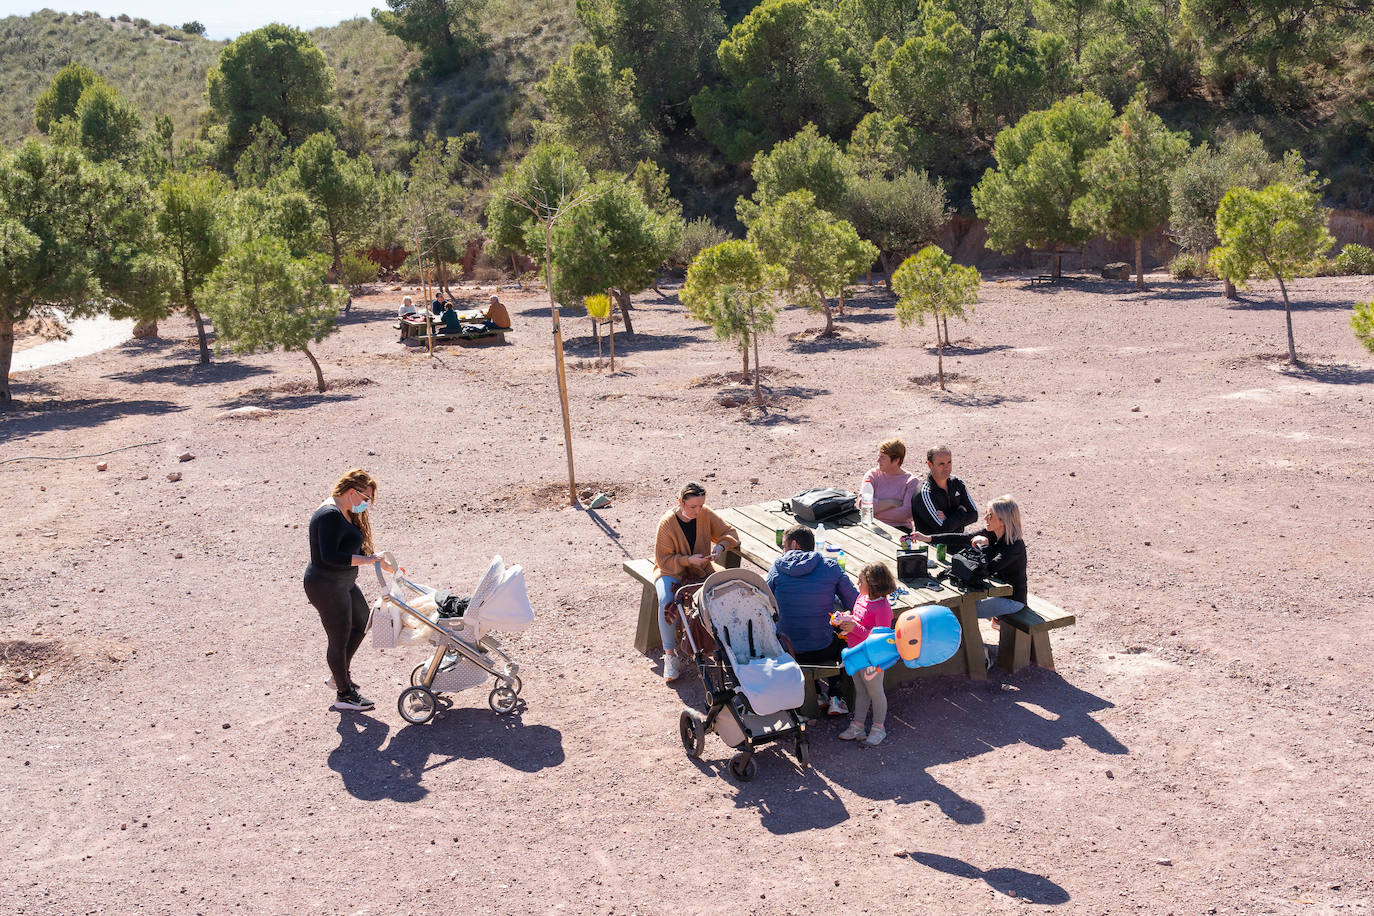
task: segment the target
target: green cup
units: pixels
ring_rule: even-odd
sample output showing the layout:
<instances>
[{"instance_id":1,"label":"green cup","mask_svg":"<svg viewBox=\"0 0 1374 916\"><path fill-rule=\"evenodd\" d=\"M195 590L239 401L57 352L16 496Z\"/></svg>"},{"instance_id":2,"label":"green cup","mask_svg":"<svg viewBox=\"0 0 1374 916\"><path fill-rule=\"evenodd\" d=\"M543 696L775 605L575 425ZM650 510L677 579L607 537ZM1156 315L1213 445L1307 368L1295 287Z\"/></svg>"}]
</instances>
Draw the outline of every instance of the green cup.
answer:
<instances>
[{"instance_id":1,"label":"green cup","mask_svg":"<svg viewBox=\"0 0 1374 916\"><path fill-rule=\"evenodd\" d=\"M947 545L942 543L936 545L936 558L938 562L945 563L947 556Z\"/></svg>"},{"instance_id":2,"label":"green cup","mask_svg":"<svg viewBox=\"0 0 1374 916\"><path fill-rule=\"evenodd\" d=\"M783 546L784 533L784 529L775 529L775 542L777 547L780 548Z\"/></svg>"}]
</instances>

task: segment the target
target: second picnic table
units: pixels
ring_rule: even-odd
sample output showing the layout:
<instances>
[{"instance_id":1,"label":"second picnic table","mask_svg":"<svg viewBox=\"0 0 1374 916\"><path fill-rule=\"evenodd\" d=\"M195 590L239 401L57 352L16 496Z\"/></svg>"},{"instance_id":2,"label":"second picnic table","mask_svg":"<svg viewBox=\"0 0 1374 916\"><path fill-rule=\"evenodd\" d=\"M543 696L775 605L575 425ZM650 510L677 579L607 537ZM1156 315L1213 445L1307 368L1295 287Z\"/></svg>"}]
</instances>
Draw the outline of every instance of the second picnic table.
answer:
<instances>
[{"instance_id":1,"label":"second picnic table","mask_svg":"<svg viewBox=\"0 0 1374 916\"><path fill-rule=\"evenodd\" d=\"M936 604L951 608L959 619L963 634L960 650L947 661L935 666L911 669L899 663L888 670L884 683L892 685L919 677L942 675L966 675L979 681L987 678L976 610L977 601L985 597L1010 595L1011 585L989 580L983 589L964 589L954 582L923 579L899 582L905 592L890 597L895 615L914 607ZM783 552L776 542L776 531L799 523L781 501L717 510L718 515L738 531L741 541L740 548L725 557L726 566L738 566L740 558L765 571ZM846 573L853 580L862 566L870 562L885 562L895 573L900 530L875 519L870 525L860 525L858 511L825 522L826 541L843 549L847 558ZM933 573L939 573L932 548L929 558ZM813 523L799 522L815 529Z\"/></svg>"}]
</instances>

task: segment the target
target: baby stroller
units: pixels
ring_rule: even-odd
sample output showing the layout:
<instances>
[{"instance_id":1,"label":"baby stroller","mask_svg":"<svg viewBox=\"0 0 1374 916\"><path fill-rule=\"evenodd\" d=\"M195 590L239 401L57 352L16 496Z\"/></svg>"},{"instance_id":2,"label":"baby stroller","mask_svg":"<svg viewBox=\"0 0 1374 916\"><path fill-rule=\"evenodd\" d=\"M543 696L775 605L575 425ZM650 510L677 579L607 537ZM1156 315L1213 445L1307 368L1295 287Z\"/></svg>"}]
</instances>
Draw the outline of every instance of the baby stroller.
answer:
<instances>
[{"instance_id":1,"label":"baby stroller","mask_svg":"<svg viewBox=\"0 0 1374 916\"><path fill-rule=\"evenodd\" d=\"M488 697L490 708L504 715L515 710L522 683L518 675L519 666L506 654L490 631L523 632L533 621L534 613L528 599L521 566L506 567L500 557L495 555L469 600L412 581L397 571L389 588L378 564L375 571L387 594L376 601L372 617L373 643L381 648L428 642L435 646L429 660L412 670L409 687L398 696L398 711L407 722L420 725L432 719L438 709L440 692L455 692L484 684L490 675L497 680Z\"/></svg>"},{"instance_id":2,"label":"baby stroller","mask_svg":"<svg viewBox=\"0 0 1374 916\"><path fill-rule=\"evenodd\" d=\"M708 701L705 714L689 707L680 714L680 736L687 755L696 759L703 753L706 731L714 731L729 747L741 749L729 761L730 772L740 781L749 781L756 775L755 750L758 745L792 739L797 762L805 768L810 757L806 727L795 712L804 702L804 675L798 663L782 648L776 629L778 610L774 597L761 576L747 569L726 569L710 575L694 597L681 590L677 594L687 641L700 671Z\"/></svg>"}]
</instances>

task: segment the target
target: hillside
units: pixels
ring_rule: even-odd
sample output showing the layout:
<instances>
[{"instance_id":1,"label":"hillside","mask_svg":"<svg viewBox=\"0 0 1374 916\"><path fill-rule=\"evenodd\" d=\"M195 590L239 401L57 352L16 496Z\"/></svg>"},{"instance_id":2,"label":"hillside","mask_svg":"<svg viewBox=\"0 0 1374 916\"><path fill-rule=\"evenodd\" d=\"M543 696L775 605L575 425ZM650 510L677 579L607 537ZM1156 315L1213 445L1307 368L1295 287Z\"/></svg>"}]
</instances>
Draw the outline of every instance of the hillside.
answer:
<instances>
[{"instance_id":1,"label":"hillside","mask_svg":"<svg viewBox=\"0 0 1374 916\"><path fill-rule=\"evenodd\" d=\"M486 7L484 31L490 37L488 54L458 73L438 83L410 83L408 75L419 57L368 19L355 19L307 33L325 54L336 75L340 108L366 135L364 146L384 165L413 136L429 131L445 133L479 132L488 157L528 130L530 116L529 91L559 56L584 35L568 0L523 3L518 0L494 0ZM208 40L166 25L88 14L67 14L44 10L27 16L0 18L0 84L7 88L0 100L0 142L10 145L34 133L32 113L35 101L61 67L74 60L91 68L137 104L148 122L156 115L170 115L179 139L195 135L205 109L205 75L228 42Z\"/></svg>"}]
</instances>

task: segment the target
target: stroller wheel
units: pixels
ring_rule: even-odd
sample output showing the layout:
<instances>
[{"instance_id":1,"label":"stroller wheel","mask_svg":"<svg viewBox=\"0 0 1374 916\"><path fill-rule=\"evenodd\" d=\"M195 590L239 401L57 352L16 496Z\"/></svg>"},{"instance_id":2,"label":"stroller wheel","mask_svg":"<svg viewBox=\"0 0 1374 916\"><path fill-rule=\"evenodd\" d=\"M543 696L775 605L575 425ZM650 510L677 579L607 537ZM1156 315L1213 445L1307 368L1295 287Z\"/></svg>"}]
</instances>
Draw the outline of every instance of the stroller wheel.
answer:
<instances>
[{"instance_id":1,"label":"stroller wheel","mask_svg":"<svg viewBox=\"0 0 1374 916\"><path fill-rule=\"evenodd\" d=\"M410 676L410 683L413 687L422 685L426 673L427 663L422 663L414 668Z\"/></svg>"},{"instance_id":2,"label":"stroller wheel","mask_svg":"<svg viewBox=\"0 0 1374 916\"><path fill-rule=\"evenodd\" d=\"M742 782L752 781L756 775L757 765L751 753L741 752L736 754L730 759L729 766L731 773Z\"/></svg>"},{"instance_id":3,"label":"stroller wheel","mask_svg":"<svg viewBox=\"0 0 1374 916\"><path fill-rule=\"evenodd\" d=\"M809 739L803 736L797 738L795 746L795 753L799 766L804 768L809 766L810 753L809 748Z\"/></svg>"},{"instance_id":4,"label":"stroller wheel","mask_svg":"<svg viewBox=\"0 0 1374 916\"><path fill-rule=\"evenodd\" d=\"M414 724L423 724L432 719L436 712L438 704L435 695L427 688L420 686L412 686L401 693L398 702L398 709L402 717L408 722Z\"/></svg>"},{"instance_id":5,"label":"stroller wheel","mask_svg":"<svg viewBox=\"0 0 1374 916\"><path fill-rule=\"evenodd\" d=\"M489 696L489 706L496 712L500 714L507 714L514 710L518 700L516 691L504 685L494 687Z\"/></svg>"},{"instance_id":6,"label":"stroller wheel","mask_svg":"<svg viewBox=\"0 0 1374 916\"><path fill-rule=\"evenodd\" d=\"M680 737L686 753L689 757L694 758L700 757L703 752L705 736L704 719L699 712L689 709L684 709L680 715Z\"/></svg>"},{"instance_id":7,"label":"stroller wheel","mask_svg":"<svg viewBox=\"0 0 1374 916\"><path fill-rule=\"evenodd\" d=\"M523 685L521 680L517 674L511 677L510 691L511 689L517 696L521 693Z\"/></svg>"}]
</instances>

